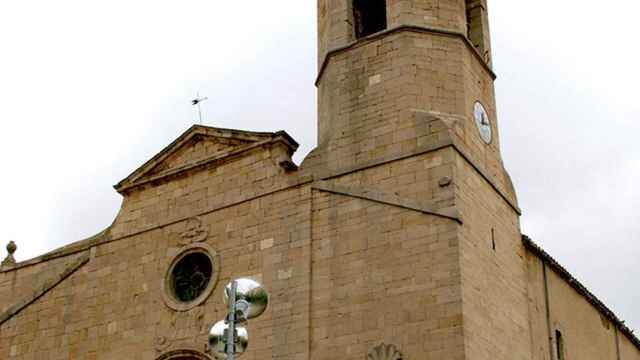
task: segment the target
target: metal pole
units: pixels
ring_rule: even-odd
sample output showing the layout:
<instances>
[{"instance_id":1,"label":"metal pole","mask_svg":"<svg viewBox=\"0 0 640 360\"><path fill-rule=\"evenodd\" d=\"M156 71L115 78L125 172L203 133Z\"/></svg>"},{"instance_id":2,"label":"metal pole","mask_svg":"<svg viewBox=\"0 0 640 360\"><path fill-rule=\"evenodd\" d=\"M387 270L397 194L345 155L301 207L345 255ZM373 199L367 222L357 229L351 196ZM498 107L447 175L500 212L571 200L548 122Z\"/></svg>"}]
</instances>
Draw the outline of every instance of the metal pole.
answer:
<instances>
[{"instance_id":1,"label":"metal pole","mask_svg":"<svg viewBox=\"0 0 640 360\"><path fill-rule=\"evenodd\" d=\"M199 124L202 125L202 119L201 104L200 106L201 99L198 91L197 95L198 103L197 103L199 118Z\"/></svg>"},{"instance_id":2,"label":"metal pole","mask_svg":"<svg viewBox=\"0 0 640 360\"><path fill-rule=\"evenodd\" d=\"M228 316L229 326L227 336L226 348L227 354L227 360L234 360L235 356L235 347L236 337L235 333L236 311L236 304L237 282L232 280L231 292L229 295L229 312Z\"/></svg>"}]
</instances>

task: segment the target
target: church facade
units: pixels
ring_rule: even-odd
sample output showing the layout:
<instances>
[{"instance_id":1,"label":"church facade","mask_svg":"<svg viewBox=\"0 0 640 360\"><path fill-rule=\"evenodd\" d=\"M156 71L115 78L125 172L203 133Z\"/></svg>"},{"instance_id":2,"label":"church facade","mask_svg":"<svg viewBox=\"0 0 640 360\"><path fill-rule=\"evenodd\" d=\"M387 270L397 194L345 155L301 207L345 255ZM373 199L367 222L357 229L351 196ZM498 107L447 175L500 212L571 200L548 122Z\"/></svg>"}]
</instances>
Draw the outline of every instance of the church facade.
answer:
<instances>
[{"instance_id":1,"label":"church facade","mask_svg":"<svg viewBox=\"0 0 640 360\"><path fill-rule=\"evenodd\" d=\"M249 346L241 359L500 360L640 360L640 341L623 322L534 242L521 234L516 193L501 158L486 0L318 0L318 145L299 166L291 159L299 144L285 132L266 133L194 126L114 187L123 197L122 208L111 226L95 236L28 261L14 262L15 245L0 269L0 359L23 360L103 359L108 360L213 359L207 340L209 327L227 314L222 289L233 278L246 277L262 282L271 295L266 313L248 324Z\"/></svg>"}]
</instances>

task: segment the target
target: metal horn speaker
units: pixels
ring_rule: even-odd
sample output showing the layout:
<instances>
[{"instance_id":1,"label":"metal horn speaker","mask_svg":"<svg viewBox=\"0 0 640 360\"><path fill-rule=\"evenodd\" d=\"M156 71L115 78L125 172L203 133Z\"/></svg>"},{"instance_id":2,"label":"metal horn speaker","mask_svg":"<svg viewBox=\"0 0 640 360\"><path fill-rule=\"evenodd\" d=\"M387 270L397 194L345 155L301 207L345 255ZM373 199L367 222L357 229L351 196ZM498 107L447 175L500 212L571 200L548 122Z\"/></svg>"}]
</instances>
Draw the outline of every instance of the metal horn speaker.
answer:
<instances>
[{"instance_id":1,"label":"metal horn speaker","mask_svg":"<svg viewBox=\"0 0 640 360\"><path fill-rule=\"evenodd\" d=\"M237 308L247 320L255 318L261 315L267 308L269 300L268 294L263 285L254 280L246 278L242 278L235 280L237 284L236 297ZM228 303L232 287L232 283L230 283L225 287L224 296L225 303Z\"/></svg>"},{"instance_id":2,"label":"metal horn speaker","mask_svg":"<svg viewBox=\"0 0 640 360\"><path fill-rule=\"evenodd\" d=\"M212 355L217 359L228 359L226 342L228 331L230 326L223 320L215 324L210 330L208 338L209 346ZM248 344L248 334L247 329L243 326L236 325L235 329L237 336L235 336L236 341L235 345L234 354L238 356L242 354L246 351Z\"/></svg>"}]
</instances>

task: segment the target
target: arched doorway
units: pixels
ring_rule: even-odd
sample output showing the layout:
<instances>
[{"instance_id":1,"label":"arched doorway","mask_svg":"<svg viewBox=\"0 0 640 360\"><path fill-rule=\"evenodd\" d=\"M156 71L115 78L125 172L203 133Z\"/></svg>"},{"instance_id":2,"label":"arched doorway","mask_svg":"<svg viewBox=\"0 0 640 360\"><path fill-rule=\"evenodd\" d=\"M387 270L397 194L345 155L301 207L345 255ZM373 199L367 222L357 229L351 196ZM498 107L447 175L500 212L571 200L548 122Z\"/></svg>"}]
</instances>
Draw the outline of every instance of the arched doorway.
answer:
<instances>
[{"instance_id":1,"label":"arched doorway","mask_svg":"<svg viewBox=\"0 0 640 360\"><path fill-rule=\"evenodd\" d=\"M175 350L165 353L155 360L212 360L212 358L205 354L198 351L185 349L183 350Z\"/></svg>"}]
</instances>

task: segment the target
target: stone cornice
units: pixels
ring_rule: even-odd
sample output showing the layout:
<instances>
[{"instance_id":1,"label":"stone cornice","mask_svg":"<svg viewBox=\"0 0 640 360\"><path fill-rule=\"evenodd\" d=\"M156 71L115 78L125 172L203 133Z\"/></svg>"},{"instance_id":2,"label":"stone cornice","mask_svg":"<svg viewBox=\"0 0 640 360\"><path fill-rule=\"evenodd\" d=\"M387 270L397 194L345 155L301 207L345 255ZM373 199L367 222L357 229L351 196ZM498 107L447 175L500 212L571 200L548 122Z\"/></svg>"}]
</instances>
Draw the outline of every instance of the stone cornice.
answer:
<instances>
[{"instance_id":1,"label":"stone cornice","mask_svg":"<svg viewBox=\"0 0 640 360\"><path fill-rule=\"evenodd\" d=\"M518 215L522 215L522 212L515 200L508 196L506 192L498 185L494 178L487 173L480 165L469 156L462 146L457 145L455 140L452 145L458 154L487 182L499 195Z\"/></svg>"},{"instance_id":2,"label":"stone cornice","mask_svg":"<svg viewBox=\"0 0 640 360\"><path fill-rule=\"evenodd\" d=\"M324 180L328 180L371 168L417 156L440 150L446 148L453 148L499 195L518 215L522 215L522 212L515 200L511 199L507 194L498 184L480 165L469 156L457 142L450 138L431 143L401 154L393 155L389 156L366 163L357 165L352 167L335 170L319 174L318 178Z\"/></svg>"},{"instance_id":3,"label":"stone cornice","mask_svg":"<svg viewBox=\"0 0 640 360\"><path fill-rule=\"evenodd\" d=\"M220 153L207 157L198 160L189 164L169 170L160 174L139 180L127 185L123 185L115 188L118 192L123 193L143 185L159 181L165 179L170 179L180 175L191 170L197 169L208 165L225 161L231 160L242 154L245 154L253 150L258 149L264 146L273 144L281 141L281 138L274 138L238 147L230 151Z\"/></svg>"},{"instance_id":4,"label":"stone cornice","mask_svg":"<svg viewBox=\"0 0 640 360\"><path fill-rule=\"evenodd\" d=\"M0 274L19 270L23 268L38 264L44 262L60 258L69 256L83 252L100 243L107 242L110 237L110 227L91 237L69 244L37 257L25 261L17 262L14 266L0 269Z\"/></svg>"},{"instance_id":5,"label":"stone cornice","mask_svg":"<svg viewBox=\"0 0 640 360\"><path fill-rule=\"evenodd\" d=\"M314 180L312 176L300 177L281 187L266 190L262 192L251 196L247 196L231 202L212 207L201 212L171 219L161 224L153 225L144 228L134 232L116 237L111 236L111 227L99 234L89 239L79 241L66 246L45 255L32 259L18 263L12 268L0 271L0 273L17 271L17 270L44 262L60 258L69 256L89 250L91 248L137 236L151 231L180 223L192 219L193 217L202 216L221 210L235 206L267 196L308 184L312 183Z\"/></svg>"},{"instance_id":6,"label":"stone cornice","mask_svg":"<svg viewBox=\"0 0 640 360\"><path fill-rule=\"evenodd\" d=\"M296 151L299 145L290 135L283 131L272 133L264 133L218 128L196 125L184 133L173 142L123 180L113 187L120 193L125 193L129 190L151 182L173 177L188 171L205 166L218 161L235 157L243 153L265 146L277 143L285 144L291 156ZM226 151L217 153L197 160L191 163L183 165L155 175L148 176L153 170L157 166L196 136L206 136L214 138L243 140L248 144L233 147Z\"/></svg>"},{"instance_id":7,"label":"stone cornice","mask_svg":"<svg viewBox=\"0 0 640 360\"><path fill-rule=\"evenodd\" d=\"M400 197L396 195L383 192L379 190L362 186L347 186L332 184L326 181L316 181L311 187L317 190L345 196L361 199L420 212L427 214L446 218L462 224L462 219L457 209L453 207L441 209L435 204L431 202L414 200Z\"/></svg>"},{"instance_id":8,"label":"stone cornice","mask_svg":"<svg viewBox=\"0 0 640 360\"><path fill-rule=\"evenodd\" d=\"M381 38L395 33L404 32L426 33L457 38L463 41L467 47L489 75L495 80L497 77L493 71L465 34L461 32L433 27L429 27L413 25L400 25L395 27L376 33L350 43L346 45L329 50L325 55L322 62L317 76L315 82L315 86L318 86L329 63L332 57L349 50L368 44Z\"/></svg>"}]
</instances>

